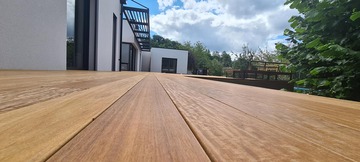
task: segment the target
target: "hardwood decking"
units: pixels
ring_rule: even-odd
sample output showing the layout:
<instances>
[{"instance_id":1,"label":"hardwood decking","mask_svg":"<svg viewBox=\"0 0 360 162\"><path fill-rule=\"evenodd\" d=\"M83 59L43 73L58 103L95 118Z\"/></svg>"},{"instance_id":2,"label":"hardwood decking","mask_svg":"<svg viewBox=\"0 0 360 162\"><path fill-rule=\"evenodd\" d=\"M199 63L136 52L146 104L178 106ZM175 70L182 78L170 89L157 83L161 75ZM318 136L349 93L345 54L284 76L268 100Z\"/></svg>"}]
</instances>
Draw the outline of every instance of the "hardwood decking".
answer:
<instances>
[{"instance_id":1,"label":"hardwood decking","mask_svg":"<svg viewBox=\"0 0 360 162\"><path fill-rule=\"evenodd\" d=\"M0 71L0 161L165 161L321 161L360 161L360 103L247 86L186 77L179 75L144 73L68 71Z\"/></svg>"}]
</instances>

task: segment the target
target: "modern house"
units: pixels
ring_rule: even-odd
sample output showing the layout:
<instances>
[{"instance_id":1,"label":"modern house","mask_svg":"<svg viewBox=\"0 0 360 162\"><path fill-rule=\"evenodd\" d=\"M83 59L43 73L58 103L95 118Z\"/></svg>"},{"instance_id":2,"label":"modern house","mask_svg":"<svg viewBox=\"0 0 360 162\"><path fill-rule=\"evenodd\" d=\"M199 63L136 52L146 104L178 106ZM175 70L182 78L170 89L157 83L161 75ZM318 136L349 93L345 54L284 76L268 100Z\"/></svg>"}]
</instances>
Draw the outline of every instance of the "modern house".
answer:
<instances>
[{"instance_id":1,"label":"modern house","mask_svg":"<svg viewBox=\"0 0 360 162\"><path fill-rule=\"evenodd\" d=\"M169 49L157 48L151 48L151 52L148 53L143 55L143 68L145 69L149 69L149 71L153 72L172 73L185 74L187 73L188 55L188 51L178 50Z\"/></svg>"},{"instance_id":2,"label":"modern house","mask_svg":"<svg viewBox=\"0 0 360 162\"><path fill-rule=\"evenodd\" d=\"M24 0L0 0L0 69L48 70L64 70L68 69L81 70L112 71L147 71L162 72L183 73L187 73L187 52L183 51L163 49L151 49L150 44L150 20L149 9L138 3L142 8L137 8L125 6L127 0L75 0L75 52L71 55L66 56L66 29L67 25L66 16L66 0L32 0L31 2ZM143 59L143 55L151 57Z\"/></svg>"}]
</instances>

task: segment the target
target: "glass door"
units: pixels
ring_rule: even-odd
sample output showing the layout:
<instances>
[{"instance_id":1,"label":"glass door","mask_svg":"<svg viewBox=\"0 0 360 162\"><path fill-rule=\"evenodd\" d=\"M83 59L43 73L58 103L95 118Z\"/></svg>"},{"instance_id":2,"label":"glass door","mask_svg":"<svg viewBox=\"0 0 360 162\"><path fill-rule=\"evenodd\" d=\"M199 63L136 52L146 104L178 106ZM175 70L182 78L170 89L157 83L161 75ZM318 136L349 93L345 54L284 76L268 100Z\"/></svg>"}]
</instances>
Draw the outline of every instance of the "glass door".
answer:
<instances>
[{"instance_id":1,"label":"glass door","mask_svg":"<svg viewBox=\"0 0 360 162\"><path fill-rule=\"evenodd\" d=\"M171 58L162 58L162 68L161 72L164 73L177 73L177 59Z\"/></svg>"}]
</instances>

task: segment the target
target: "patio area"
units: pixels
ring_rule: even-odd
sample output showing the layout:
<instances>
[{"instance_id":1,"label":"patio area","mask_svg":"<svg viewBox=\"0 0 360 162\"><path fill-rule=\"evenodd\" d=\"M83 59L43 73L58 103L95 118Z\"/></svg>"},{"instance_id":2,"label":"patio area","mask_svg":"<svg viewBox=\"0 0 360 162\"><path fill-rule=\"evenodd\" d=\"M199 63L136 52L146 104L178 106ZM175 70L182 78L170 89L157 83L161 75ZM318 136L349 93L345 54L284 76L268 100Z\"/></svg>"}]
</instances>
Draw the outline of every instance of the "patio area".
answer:
<instances>
[{"instance_id":1,"label":"patio area","mask_svg":"<svg viewBox=\"0 0 360 162\"><path fill-rule=\"evenodd\" d=\"M292 161L360 161L360 102L355 102L242 85L189 77L184 75L153 73L127 72L58 71L0 71L0 161Z\"/></svg>"}]
</instances>

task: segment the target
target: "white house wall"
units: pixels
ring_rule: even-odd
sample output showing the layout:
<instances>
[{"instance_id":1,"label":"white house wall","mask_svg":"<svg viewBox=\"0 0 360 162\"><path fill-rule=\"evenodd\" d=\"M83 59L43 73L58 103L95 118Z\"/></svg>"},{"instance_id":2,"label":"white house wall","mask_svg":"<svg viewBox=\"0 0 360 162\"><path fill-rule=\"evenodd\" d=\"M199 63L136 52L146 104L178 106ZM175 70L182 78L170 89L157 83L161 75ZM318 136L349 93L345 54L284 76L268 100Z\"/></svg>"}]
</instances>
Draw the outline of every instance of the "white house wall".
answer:
<instances>
[{"instance_id":1,"label":"white house wall","mask_svg":"<svg viewBox=\"0 0 360 162\"><path fill-rule=\"evenodd\" d=\"M0 69L18 69L41 70L66 70L66 26L67 28L66 14L67 0L0 0Z\"/></svg>"},{"instance_id":2,"label":"white house wall","mask_svg":"<svg viewBox=\"0 0 360 162\"><path fill-rule=\"evenodd\" d=\"M162 60L162 58L173 58L177 59L177 73L181 74L185 74L187 73L188 59L188 51L178 50L169 49L157 48L151 48L151 63L150 68L151 72L161 72Z\"/></svg>"},{"instance_id":3,"label":"white house wall","mask_svg":"<svg viewBox=\"0 0 360 162\"><path fill-rule=\"evenodd\" d=\"M123 42L134 44L135 42L135 38L130 26L128 22L126 21L128 20L124 20L122 21L123 23Z\"/></svg>"},{"instance_id":4,"label":"white house wall","mask_svg":"<svg viewBox=\"0 0 360 162\"><path fill-rule=\"evenodd\" d=\"M151 53L152 52L142 52L142 71L147 72L151 71L150 70Z\"/></svg>"},{"instance_id":5,"label":"white house wall","mask_svg":"<svg viewBox=\"0 0 360 162\"><path fill-rule=\"evenodd\" d=\"M111 71L112 65L112 58L113 24L113 14L115 14L117 18L116 49L116 63L115 67L117 72L119 69L119 56L120 34L120 24L122 19L120 16L120 1L116 0L98 0L98 30L97 39L98 37L97 46L97 71Z\"/></svg>"}]
</instances>

